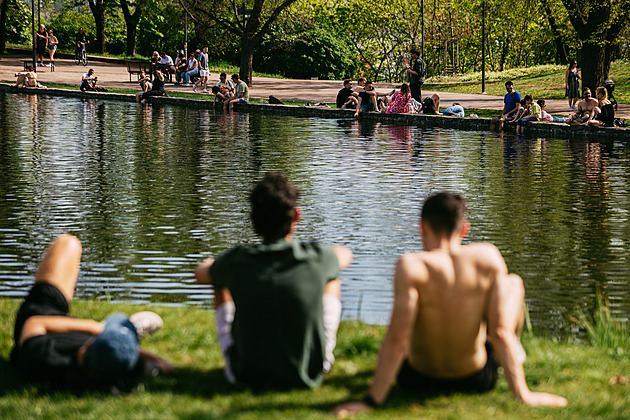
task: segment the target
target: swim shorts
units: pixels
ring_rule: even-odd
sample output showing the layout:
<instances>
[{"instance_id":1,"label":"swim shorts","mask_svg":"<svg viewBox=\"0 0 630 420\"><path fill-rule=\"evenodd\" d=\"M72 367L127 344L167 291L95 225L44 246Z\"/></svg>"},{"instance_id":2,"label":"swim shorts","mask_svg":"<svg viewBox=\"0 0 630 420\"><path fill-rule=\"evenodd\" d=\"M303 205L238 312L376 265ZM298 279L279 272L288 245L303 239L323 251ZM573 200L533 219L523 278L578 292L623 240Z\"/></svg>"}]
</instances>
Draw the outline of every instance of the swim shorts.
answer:
<instances>
[{"instance_id":1,"label":"swim shorts","mask_svg":"<svg viewBox=\"0 0 630 420\"><path fill-rule=\"evenodd\" d=\"M398 384L403 388L423 395L446 395L454 393L483 393L492 390L496 384L498 376L498 364L494 356L493 349L489 342L486 342L487 361L485 366L480 371L464 377L448 379L438 378L422 374L414 370L410 365L407 360L404 361L397 378Z\"/></svg>"}]
</instances>

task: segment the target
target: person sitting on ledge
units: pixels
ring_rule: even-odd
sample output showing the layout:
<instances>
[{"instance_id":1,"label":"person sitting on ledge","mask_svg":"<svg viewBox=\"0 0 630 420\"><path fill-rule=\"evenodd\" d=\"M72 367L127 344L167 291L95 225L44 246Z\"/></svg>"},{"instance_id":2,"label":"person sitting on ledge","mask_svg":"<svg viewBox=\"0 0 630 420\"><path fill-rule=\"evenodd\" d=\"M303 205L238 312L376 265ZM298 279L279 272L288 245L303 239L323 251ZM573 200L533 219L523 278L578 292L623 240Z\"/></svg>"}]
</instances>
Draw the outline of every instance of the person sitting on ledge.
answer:
<instances>
[{"instance_id":1,"label":"person sitting on ledge","mask_svg":"<svg viewBox=\"0 0 630 420\"><path fill-rule=\"evenodd\" d=\"M498 126L498 130L502 130L506 121L510 121L514 119L516 114L520 107L521 95L514 89L514 85L512 81L506 81L505 86L507 92L504 98L504 107L500 116L492 118L490 125L490 129L493 130Z\"/></svg>"},{"instance_id":2,"label":"person sitting on ledge","mask_svg":"<svg viewBox=\"0 0 630 420\"><path fill-rule=\"evenodd\" d=\"M253 229L262 237L262 244L239 245L220 255L217 259L207 258L196 268L195 277L198 283L213 285L215 299L215 320L217 325L218 339L225 361L224 373L230 383L239 387L248 387L257 390L315 387L320 384L324 374L331 369L334 358L333 353L341 312L339 271L350 265L353 255L348 248L341 246L328 247L317 243L298 240L293 237L303 211L297 206L298 190L280 173L270 172L254 188L250 196Z\"/></svg>"},{"instance_id":3,"label":"person sitting on ledge","mask_svg":"<svg viewBox=\"0 0 630 420\"><path fill-rule=\"evenodd\" d=\"M229 100L225 101L224 110L226 112L232 112L234 103L244 102L248 102L249 98L249 89L246 83L240 79L239 74L235 73L231 77L234 87L234 91Z\"/></svg>"},{"instance_id":4,"label":"person sitting on ledge","mask_svg":"<svg viewBox=\"0 0 630 420\"><path fill-rule=\"evenodd\" d=\"M542 121L551 122L566 122L566 118L553 116L547 112L546 111L546 101L543 99L539 99L537 102L541 109L541 119Z\"/></svg>"},{"instance_id":5,"label":"person sitting on ledge","mask_svg":"<svg viewBox=\"0 0 630 420\"><path fill-rule=\"evenodd\" d=\"M153 74L153 81L151 89L145 92L141 96L141 102L145 104L149 97L156 96L168 96L164 88L164 75L161 71L157 70Z\"/></svg>"},{"instance_id":6,"label":"person sitting on ledge","mask_svg":"<svg viewBox=\"0 0 630 420\"><path fill-rule=\"evenodd\" d=\"M498 249L490 243L473 243L461 245L471 226L465 219L466 202L460 195L449 192L440 192L429 197L423 205L420 222L420 231L425 251L405 254L398 259L394 276L394 301L390 323L380 349L373 382L363 402L349 402L336 407L332 413L342 417L371 410L384 403L394 381L420 398L443 394L462 393L484 393L494 388L498 375L498 367L502 366L511 390L517 399L528 405L567 406L566 398L550 394L529 391L523 368L525 354L518 337L524 322L524 289L522 279L517 275L508 273L504 259Z\"/></svg>"},{"instance_id":7,"label":"person sitting on ledge","mask_svg":"<svg viewBox=\"0 0 630 420\"><path fill-rule=\"evenodd\" d=\"M337 108L342 109L355 109L358 99L358 95L353 95L352 82L349 78L343 81L343 87L338 93L336 99L336 104Z\"/></svg>"},{"instance_id":8,"label":"person sitting on ledge","mask_svg":"<svg viewBox=\"0 0 630 420\"><path fill-rule=\"evenodd\" d=\"M38 87L37 78L37 74L32 64L27 67L27 71L14 73L17 78L15 87L19 87L20 85L23 87Z\"/></svg>"},{"instance_id":9,"label":"person sitting on ledge","mask_svg":"<svg viewBox=\"0 0 630 420\"><path fill-rule=\"evenodd\" d=\"M583 87L583 100L578 103L577 107L577 111L566 119L566 123L572 125L580 125L584 122L588 121L598 104L598 101L591 96L591 90L587 87Z\"/></svg>"},{"instance_id":10,"label":"person sitting on ledge","mask_svg":"<svg viewBox=\"0 0 630 420\"><path fill-rule=\"evenodd\" d=\"M14 332L14 346L11 352L11 363L26 379L42 383L49 390L68 390L80 392L89 389L108 391L116 394L132 391L138 388L144 378L161 374L168 375L174 371L174 367L164 360L138 347L138 338L161 327L162 322L158 315L147 312L136 314L129 318L123 314L111 314L104 323L89 319L78 319L68 315L78 276L82 249L81 242L74 236L65 234L58 237L51 243L38 267L35 277L35 283L17 313Z\"/></svg>"},{"instance_id":11,"label":"person sitting on ledge","mask_svg":"<svg viewBox=\"0 0 630 420\"><path fill-rule=\"evenodd\" d=\"M607 91L605 87L598 87L596 90L596 94L598 105L594 110L589 119L582 125L612 127L614 126L614 117L615 113L613 105L608 99Z\"/></svg>"},{"instance_id":12,"label":"person sitting on ledge","mask_svg":"<svg viewBox=\"0 0 630 420\"><path fill-rule=\"evenodd\" d=\"M212 93L215 97L214 98L214 103L215 107L218 104L222 104L230 98L230 96L228 88L225 85L217 86L216 85L211 88Z\"/></svg>"}]
</instances>

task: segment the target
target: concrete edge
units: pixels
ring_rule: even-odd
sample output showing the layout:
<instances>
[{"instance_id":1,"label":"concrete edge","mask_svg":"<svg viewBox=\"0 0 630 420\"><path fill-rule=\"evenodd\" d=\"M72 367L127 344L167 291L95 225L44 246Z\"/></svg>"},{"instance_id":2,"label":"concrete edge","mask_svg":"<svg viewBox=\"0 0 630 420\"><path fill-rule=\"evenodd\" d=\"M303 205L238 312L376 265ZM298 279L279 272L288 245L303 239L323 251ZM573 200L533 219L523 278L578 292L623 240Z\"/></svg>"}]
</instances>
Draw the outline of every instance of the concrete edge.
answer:
<instances>
[{"instance_id":1,"label":"concrete edge","mask_svg":"<svg viewBox=\"0 0 630 420\"><path fill-rule=\"evenodd\" d=\"M443 128L470 131L490 131L490 118L451 117L417 114L387 114L372 112L365 112L361 114L361 120L403 125L411 125L426 128ZM596 140L619 140L630 141L630 128L570 126L562 123L538 122L528 122L527 127L527 135L531 137L551 137L569 139ZM237 111L242 112L275 115L287 115L301 117L312 117L334 119L352 119L354 111L334 108L320 107L310 107L291 105L281 105L238 103L233 107ZM129 102L135 102L135 95L99 92L84 92L77 90L38 88L18 88L6 83L0 83L0 91L13 93L32 94L47 96L57 96L74 97L86 99L94 99L115 100ZM210 109L214 108L214 102L209 100L169 97L151 97L149 102L157 104Z\"/></svg>"}]
</instances>

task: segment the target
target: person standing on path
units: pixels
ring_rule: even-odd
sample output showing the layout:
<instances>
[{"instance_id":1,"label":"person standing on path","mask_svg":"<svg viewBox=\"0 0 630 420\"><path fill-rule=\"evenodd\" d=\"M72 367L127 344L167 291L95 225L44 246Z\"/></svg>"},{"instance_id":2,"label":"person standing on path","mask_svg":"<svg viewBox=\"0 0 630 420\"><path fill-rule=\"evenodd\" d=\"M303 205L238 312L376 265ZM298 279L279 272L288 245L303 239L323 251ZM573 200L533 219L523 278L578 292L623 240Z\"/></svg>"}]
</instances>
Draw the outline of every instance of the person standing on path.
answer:
<instances>
[{"instance_id":1,"label":"person standing on path","mask_svg":"<svg viewBox=\"0 0 630 420\"><path fill-rule=\"evenodd\" d=\"M580 78L578 70L577 61L573 60L570 64L565 74L565 83L566 93L565 95L568 99L569 106L569 110L573 111L576 109L575 104L579 101L580 97L580 93L579 80Z\"/></svg>"},{"instance_id":2,"label":"person standing on path","mask_svg":"<svg viewBox=\"0 0 630 420\"><path fill-rule=\"evenodd\" d=\"M202 48L202 51L198 57L199 67L199 74L200 78L193 86L193 92L196 92L197 86L202 85L203 87L203 93L208 93L207 88L207 83L209 74L208 57L208 46Z\"/></svg>"},{"instance_id":3,"label":"person standing on path","mask_svg":"<svg viewBox=\"0 0 630 420\"><path fill-rule=\"evenodd\" d=\"M37 66L44 67L44 56L46 49L48 41L48 35L46 31L45 26L41 24L36 34L36 52Z\"/></svg>"},{"instance_id":4,"label":"person standing on path","mask_svg":"<svg viewBox=\"0 0 630 420\"><path fill-rule=\"evenodd\" d=\"M407 60L407 71L410 77L410 84L411 94L413 99L420 103L422 102L421 95L421 88L424 82L425 70L425 64L423 60L420 56L420 52L415 48L410 50L412 58L411 64Z\"/></svg>"},{"instance_id":5,"label":"person standing on path","mask_svg":"<svg viewBox=\"0 0 630 420\"><path fill-rule=\"evenodd\" d=\"M50 60L50 68L54 68L55 65L54 60L54 55L57 48L58 42L58 40L54 34L52 29L51 28L48 32L48 36L47 41Z\"/></svg>"}]
</instances>

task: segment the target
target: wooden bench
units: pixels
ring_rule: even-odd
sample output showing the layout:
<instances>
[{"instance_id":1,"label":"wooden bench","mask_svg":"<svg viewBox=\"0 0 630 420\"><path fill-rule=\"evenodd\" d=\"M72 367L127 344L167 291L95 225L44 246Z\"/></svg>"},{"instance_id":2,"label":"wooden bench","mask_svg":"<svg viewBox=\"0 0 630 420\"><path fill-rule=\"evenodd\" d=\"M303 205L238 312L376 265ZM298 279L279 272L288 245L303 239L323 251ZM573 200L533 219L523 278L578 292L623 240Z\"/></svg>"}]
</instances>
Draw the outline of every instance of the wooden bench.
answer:
<instances>
[{"instance_id":1,"label":"wooden bench","mask_svg":"<svg viewBox=\"0 0 630 420\"><path fill-rule=\"evenodd\" d=\"M140 61L126 61L127 69L131 83L131 75L136 74L139 81L139 75L143 70L147 75L151 75L152 66L150 62Z\"/></svg>"}]
</instances>

